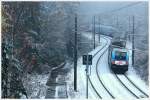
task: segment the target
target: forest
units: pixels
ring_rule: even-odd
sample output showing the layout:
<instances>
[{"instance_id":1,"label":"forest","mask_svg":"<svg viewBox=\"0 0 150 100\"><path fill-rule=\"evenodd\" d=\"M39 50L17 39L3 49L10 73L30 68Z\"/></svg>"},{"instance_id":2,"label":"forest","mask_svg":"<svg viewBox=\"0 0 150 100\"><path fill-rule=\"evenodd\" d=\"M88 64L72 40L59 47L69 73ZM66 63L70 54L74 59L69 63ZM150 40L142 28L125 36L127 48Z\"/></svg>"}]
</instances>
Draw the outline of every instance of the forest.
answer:
<instances>
[{"instance_id":1,"label":"forest","mask_svg":"<svg viewBox=\"0 0 150 100\"><path fill-rule=\"evenodd\" d=\"M2 86L2 98L21 98L23 94L28 98L27 86L26 88L24 84L28 83L27 75L37 74L41 75L50 73L53 69L69 61L72 65L74 60L75 42L75 18L77 13L79 13L77 18L77 29L78 33L77 40L78 44L77 49L77 57L80 57L93 49L93 40L90 41L81 34L84 31L86 33L92 23L92 19L93 15L83 14L84 12L79 11L81 6L80 2L22 2L4 2L4 0L1 4L1 26L2 46L1 44L2 52L2 63L1 72L2 76L1 80ZM135 48L139 50L135 52L135 66L133 66L143 79L148 83L148 37L148 18L147 9L144 13L142 10L146 8L143 8L138 14L137 8L141 7L135 6L134 10L130 10L130 8L113 13L106 14L100 15L101 20L101 31L100 33L104 34L108 32L102 27L103 26L105 27L110 26L118 29L118 31L113 31L112 34L117 37L122 35L124 36L132 31L132 16L135 16L135 33L138 35L142 34L144 36L136 36L139 38L135 38ZM95 24L99 24L97 17ZM87 17L92 16L91 19ZM89 42L87 43L81 43L83 42ZM143 52L137 52L141 50ZM91 29L91 33L93 32Z\"/></svg>"},{"instance_id":2,"label":"forest","mask_svg":"<svg viewBox=\"0 0 150 100\"><path fill-rule=\"evenodd\" d=\"M78 3L67 3L63 2L58 4L55 2L50 3L44 2L7 2L2 2L2 98L20 98L20 94L27 95L26 91L23 85L22 77L26 75L27 73L31 74L32 73L36 73L41 74L57 66L63 62L67 59L72 61L73 55L73 49L68 49L74 46L74 17L76 12L76 8L78 5Z\"/></svg>"}]
</instances>

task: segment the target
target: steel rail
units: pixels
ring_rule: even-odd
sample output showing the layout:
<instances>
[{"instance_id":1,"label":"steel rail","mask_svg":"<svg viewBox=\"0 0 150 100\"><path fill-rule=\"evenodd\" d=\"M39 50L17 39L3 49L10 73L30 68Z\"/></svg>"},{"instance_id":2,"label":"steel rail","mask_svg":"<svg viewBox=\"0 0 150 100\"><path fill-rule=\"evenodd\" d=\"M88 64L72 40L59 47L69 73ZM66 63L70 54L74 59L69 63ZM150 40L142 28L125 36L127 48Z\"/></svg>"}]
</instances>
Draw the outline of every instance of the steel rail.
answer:
<instances>
[{"instance_id":1,"label":"steel rail","mask_svg":"<svg viewBox=\"0 0 150 100\"><path fill-rule=\"evenodd\" d=\"M147 94L136 85L125 73L124 75L129 82L135 87L143 94L147 97L149 97L149 95Z\"/></svg>"},{"instance_id":2,"label":"steel rail","mask_svg":"<svg viewBox=\"0 0 150 100\"><path fill-rule=\"evenodd\" d=\"M122 86L126 89L137 99L139 99L139 97L126 86L115 73L111 70L110 66L109 65L110 70L112 73L116 78L122 85Z\"/></svg>"},{"instance_id":3,"label":"steel rail","mask_svg":"<svg viewBox=\"0 0 150 100\"><path fill-rule=\"evenodd\" d=\"M96 73L99 80L102 85L110 96L114 99L115 99L115 98L111 92L107 89L103 82L98 73L98 62L99 62L101 58L108 49L109 46L108 46L103 53L102 53L97 61L96 66ZM107 41L107 43L106 46L108 43Z\"/></svg>"},{"instance_id":4,"label":"steel rail","mask_svg":"<svg viewBox=\"0 0 150 100\"><path fill-rule=\"evenodd\" d=\"M88 78L91 85L93 89L96 93L101 100L102 98L94 86L90 78L91 77ZM107 43L100 49L100 50L93 55L93 59L107 44ZM108 42L107 39L105 39L104 37L102 38L106 40L106 42Z\"/></svg>"}]
</instances>

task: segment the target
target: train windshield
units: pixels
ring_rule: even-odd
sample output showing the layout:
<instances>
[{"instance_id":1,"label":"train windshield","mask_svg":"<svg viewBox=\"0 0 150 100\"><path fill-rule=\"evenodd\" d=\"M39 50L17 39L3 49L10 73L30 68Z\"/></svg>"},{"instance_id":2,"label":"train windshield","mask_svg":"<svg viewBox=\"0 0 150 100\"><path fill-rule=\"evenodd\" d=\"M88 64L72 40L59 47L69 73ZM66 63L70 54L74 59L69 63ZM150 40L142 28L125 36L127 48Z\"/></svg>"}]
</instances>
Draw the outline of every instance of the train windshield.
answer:
<instances>
[{"instance_id":1,"label":"train windshield","mask_svg":"<svg viewBox=\"0 0 150 100\"><path fill-rule=\"evenodd\" d=\"M115 59L118 60L126 60L126 52L124 52L116 51L115 54Z\"/></svg>"}]
</instances>

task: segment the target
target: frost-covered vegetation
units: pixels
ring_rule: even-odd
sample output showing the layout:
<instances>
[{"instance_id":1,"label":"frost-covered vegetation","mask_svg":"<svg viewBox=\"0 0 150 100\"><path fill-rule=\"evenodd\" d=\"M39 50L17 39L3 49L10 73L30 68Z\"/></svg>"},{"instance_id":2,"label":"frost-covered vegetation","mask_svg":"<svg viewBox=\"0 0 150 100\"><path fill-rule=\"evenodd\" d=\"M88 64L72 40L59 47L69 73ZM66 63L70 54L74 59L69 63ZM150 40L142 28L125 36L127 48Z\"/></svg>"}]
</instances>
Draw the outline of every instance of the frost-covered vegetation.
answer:
<instances>
[{"instance_id":1,"label":"frost-covered vegetation","mask_svg":"<svg viewBox=\"0 0 150 100\"><path fill-rule=\"evenodd\" d=\"M67 59L72 59L73 55L73 49L69 49L74 45L74 15L76 11L76 7L78 6L78 3L52 2L2 2L2 48L3 46L2 53L2 98L20 98L23 94L27 96L28 94L26 91L27 88L24 86L28 81L24 78L28 74L39 73L37 74L49 73L52 68L55 67Z\"/></svg>"},{"instance_id":2,"label":"frost-covered vegetation","mask_svg":"<svg viewBox=\"0 0 150 100\"><path fill-rule=\"evenodd\" d=\"M129 37L131 42L132 40L132 35L128 35L127 37L127 34L132 34L133 32L133 15L134 17L134 35L135 33L134 40L135 49L135 54L134 58L135 62L133 67L135 68L137 72L141 77L143 79L148 83L148 3L146 2L140 2L134 5L123 9L119 11L114 12L114 14L112 11L112 15L115 17L111 17L115 19L114 21L116 21L116 25L112 25L117 27L119 31L120 32L114 35L118 37L120 36L123 37L129 41Z\"/></svg>"},{"instance_id":3,"label":"frost-covered vegetation","mask_svg":"<svg viewBox=\"0 0 150 100\"><path fill-rule=\"evenodd\" d=\"M31 92L36 92L38 96L39 91L34 90L38 84L39 80L35 80L36 76L40 78L51 73L51 70L55 67L68 60L73 62L74 52L75 19L75 14L78 13L78 34L77 38L78 44L78 57L93 49L93 40L86 39L92 34L87 32L92 22L92 18L90 16L96 16L96 22L95 22L97 29L99 26L99 16L100 18L100 23L101 27L100 34L111 34L115 37L126 37L127 34L132 34L132 18L134 15L135 21L135 34L143 36L135 36L135 48L139 50L135 52L135 64L134 66L137 71L142 77L142 78L148 82L148 6L147 2L136 3L136 5L121 9L121 10L103 13L98 15L92 14L92 13L88 16L86 12L90 11L87 6L85 12L77 13L81 10L79 6L82 6L82 3L76 2L2 2L2 98L21 98L23 94L25 98L31 98ZM28 88L35 84L35 88ZM92 7L100 7L95 5ZM48 79L44 77L43 79ZM98 29L95 30L98 31Z\"/></svg>"},{"instance_id":4,"label":"frost-covered vegetation","mask_svg":"<svg viewBox=\"0 0 150 100\"><path fill-rule=\"evenodd\" d=\"M134 67L139 75L140 75L142 79L144 79L148 84L148 2L121 2L123 3L117 2L100 2L102 3L96 2L98 3L94 2L90 3L91 2L87 2L85 3L81 3L81 7L80 5L81 10L80 13L87 16L84 20L83 22L88 25L90 25L86 28L90 31L92 31L92 24L91 26L93 16L95 16L95 29L98 34L99 30L99 23L100 25L100 33L103 34L112 36L116 38L122 38L125 40L133 42L132 41L132 35L128 35L133 33L133 15L134 17L134 32L135 36L134 37L135 53L134 59L135 59ZM87 10L86 8L89 6L89 7ZM107 8L109 9L104 9Z\"/></svg>"}]
</instances>

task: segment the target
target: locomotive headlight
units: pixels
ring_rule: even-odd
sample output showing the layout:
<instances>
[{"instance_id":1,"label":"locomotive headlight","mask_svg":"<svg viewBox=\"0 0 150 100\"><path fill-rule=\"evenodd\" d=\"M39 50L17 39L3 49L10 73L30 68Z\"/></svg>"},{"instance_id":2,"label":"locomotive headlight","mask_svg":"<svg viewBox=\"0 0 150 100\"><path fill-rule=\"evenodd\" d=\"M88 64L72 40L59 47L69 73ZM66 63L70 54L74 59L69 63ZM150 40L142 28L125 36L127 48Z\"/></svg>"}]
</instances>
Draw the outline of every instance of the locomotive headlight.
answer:
<instances>
[{"instance_id":1,"label":"locomotive headlight","mask_svg":"<svg viewBox=\"0 0 150 100\"><path fill-rule=\"evenodd\" d=\"M126 61L126 65L128 65L128 61Z\"/></svg>"},{"instance_id":2,"label":"locomotive headlight","mask_svg":"<svg viewBox=\"0 0 150 100\"><path fill-rule=\"evenodd\" d=\"M115 61L112 61L112 64L115 64Z\"/></svg>"}]
</instances>

